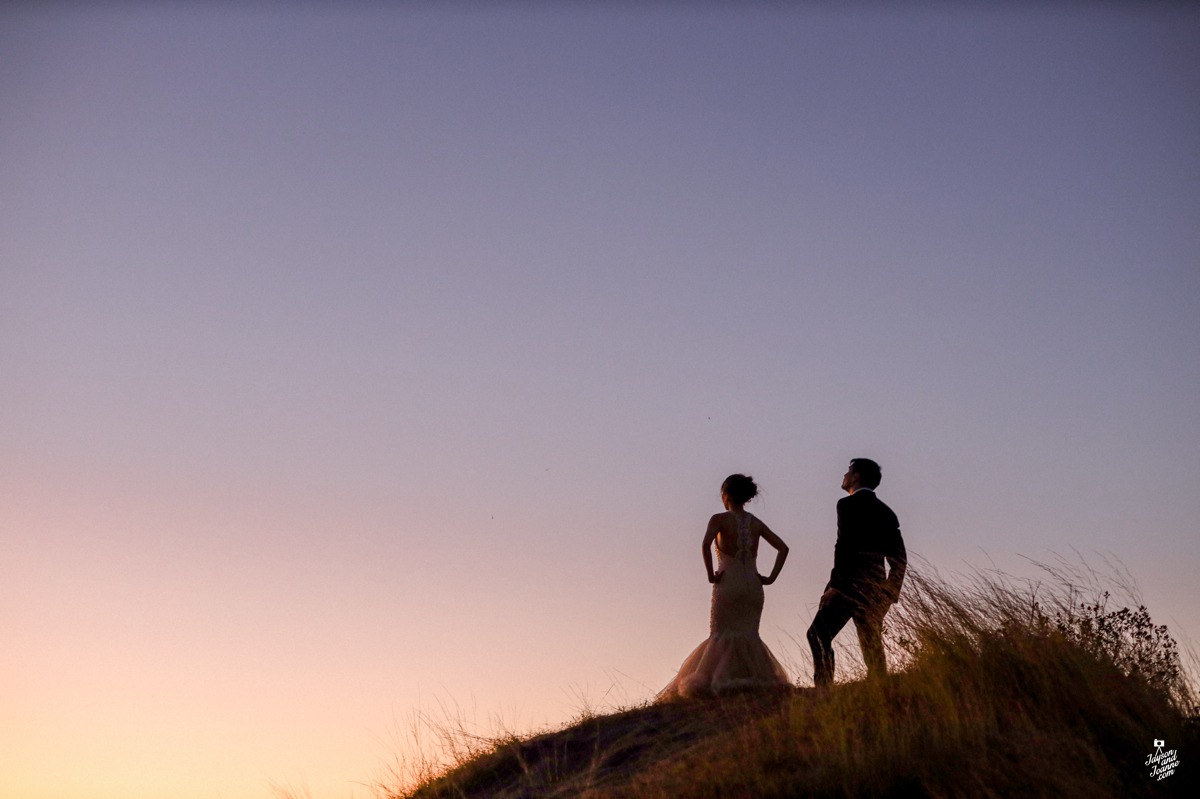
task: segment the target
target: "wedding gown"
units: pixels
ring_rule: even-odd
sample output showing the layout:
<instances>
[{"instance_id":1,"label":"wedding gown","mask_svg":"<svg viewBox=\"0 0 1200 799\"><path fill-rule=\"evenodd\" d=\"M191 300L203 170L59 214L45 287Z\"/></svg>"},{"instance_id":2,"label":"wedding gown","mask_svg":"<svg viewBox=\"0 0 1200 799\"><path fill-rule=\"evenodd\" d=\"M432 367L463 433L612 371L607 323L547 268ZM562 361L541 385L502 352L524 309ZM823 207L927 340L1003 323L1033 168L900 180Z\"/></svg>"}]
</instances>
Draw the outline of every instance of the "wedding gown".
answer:
<instances>
[{"instance_id":1,"label":"wedding gown","mask_svg":"<svg viewBox=\"0 0 1200 799\"><path fill-rule=\"evenodd\" d=\"M759 636L759 624L764 602L764 590L757 567L750 530L751 514L743 513L738 521L738 542L736 554L731 555L716 547L718 569L723 575L713 587L710 617L710 637L702 643L686 658L674 680L659 693L658 699L701 696L746 689L789 687L790 681L785 671Z\"/></svg>"}]
</instances>

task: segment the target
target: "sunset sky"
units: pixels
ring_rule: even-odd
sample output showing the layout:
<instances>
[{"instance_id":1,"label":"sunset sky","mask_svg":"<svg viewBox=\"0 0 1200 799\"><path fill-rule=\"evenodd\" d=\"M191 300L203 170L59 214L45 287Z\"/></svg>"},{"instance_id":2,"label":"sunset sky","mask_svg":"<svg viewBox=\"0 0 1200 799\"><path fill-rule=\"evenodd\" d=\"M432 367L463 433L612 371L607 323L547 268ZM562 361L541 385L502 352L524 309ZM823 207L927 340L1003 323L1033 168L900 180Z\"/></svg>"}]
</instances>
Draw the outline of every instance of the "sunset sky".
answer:
<instances>
[{"instance_id":1,"label":"sunset sky","mask_svg":"<svg viewBox=\"0 0 1200 799\"><path fill-rule=\"evenodd\" d=\"M750 472L764 492L750 507L792 546L789 562L767 596L762 636L799 681L812 682L804 634L831 566L840 478L851 456L875 457L911 553L946 574L995 566L1026 577L1057 556L1127 567L1155 619L1188 644L1200 635L1200 10L1181 4L915 4L894 13L881 4L493 3L122 3L5 3L0 10L0 798L24 799L167 799L271 797L271 784L308 788L317 799L364 798L416 713L458 713L484 729L562 724L585 706L648 700L707 634L709 593L698 545L726 474Z\"/></svg>"}]
</instances>

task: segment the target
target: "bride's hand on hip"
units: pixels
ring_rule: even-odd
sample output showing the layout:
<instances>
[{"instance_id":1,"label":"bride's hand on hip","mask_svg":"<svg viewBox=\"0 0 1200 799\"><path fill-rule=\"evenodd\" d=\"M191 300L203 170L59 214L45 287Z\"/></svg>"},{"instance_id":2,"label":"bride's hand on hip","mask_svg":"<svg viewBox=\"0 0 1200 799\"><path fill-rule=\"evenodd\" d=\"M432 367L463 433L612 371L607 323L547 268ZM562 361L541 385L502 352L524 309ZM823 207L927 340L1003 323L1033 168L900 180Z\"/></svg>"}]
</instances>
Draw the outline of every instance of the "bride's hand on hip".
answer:
<instances>
[{"instance_id":1,"label":"bride's hand on hip","mask_svg":"<svg viewBox=\"0 0 1200 799\"><path fill-rule=\"evenodd\" d=\"M723 571L718 571L709 578L710 583L715 584L719 583L723 576Z\"/></svg>"},{"instance_id":2,"label":"bride's hand on hip","mask_svg":"<svg viewBox=\"0 0 1200 799\"><path fill-rule=\"evenodd\" d=\"M771 585L775 580L769 576L760 574L759 576L761 581L764 586Z\"/></svg>"}]
</instances>

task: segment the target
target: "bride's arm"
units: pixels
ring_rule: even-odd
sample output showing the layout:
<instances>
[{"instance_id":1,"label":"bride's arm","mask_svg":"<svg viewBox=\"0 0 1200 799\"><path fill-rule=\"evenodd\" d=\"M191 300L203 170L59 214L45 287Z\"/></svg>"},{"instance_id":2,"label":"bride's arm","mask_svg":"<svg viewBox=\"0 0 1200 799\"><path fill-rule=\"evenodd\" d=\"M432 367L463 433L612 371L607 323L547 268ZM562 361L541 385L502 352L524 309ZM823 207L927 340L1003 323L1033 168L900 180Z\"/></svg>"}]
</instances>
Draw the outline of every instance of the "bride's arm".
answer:
<instances>
[{"instance_id":1,"label":"bride's arm","mask_svg":"<svg viewBox=\"0 0 1200 799\"><path fill-rule=\"evenodd\" d=\"M789 549L785 542L780 538L763 523L760 534L761 538L765 540L777 550L776 560L773 568L769 576L762 577L762 581L764 585L770 585L775 581L783 566L788 554Z\"/></svg>"},{"instance_id":2,"label":"bride's arm","mask_svg":"<svg viewBox=\"0 0 1200 799\"><path fill-rule=\"evenodd\" d=\"M715 584L720 581L721 573L714 574L712 559L711 547L717 536L719 529L718 516L714 515L710 520L703 541L703 557L708 577L708 581Z\"/></svg>"}]
</instances>

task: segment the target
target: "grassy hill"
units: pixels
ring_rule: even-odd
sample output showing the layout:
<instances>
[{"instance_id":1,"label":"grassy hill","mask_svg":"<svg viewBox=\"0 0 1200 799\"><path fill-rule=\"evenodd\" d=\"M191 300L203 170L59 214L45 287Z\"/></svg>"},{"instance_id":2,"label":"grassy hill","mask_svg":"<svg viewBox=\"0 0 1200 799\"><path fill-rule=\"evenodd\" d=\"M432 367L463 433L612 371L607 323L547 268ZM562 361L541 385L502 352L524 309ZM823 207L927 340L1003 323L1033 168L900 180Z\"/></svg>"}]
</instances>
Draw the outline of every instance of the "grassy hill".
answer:
<instances>
[{"instance_id":1,"label":"grassy hill","mask_svg":"<svg viewBox=\"0 0 1200 799\"><path fill-rule=\"evenodd\" d=\"M977 578L965 589L915 576L906 587L904 601L888 616L891 661L898 666L888 678L839 684L824 692L809 688L769 695L740 695L711 700L653 704L580 720L557 732L468 743L452 764L408 786L379 789L387 799L465 799L479 797L647 797L1080 797L1200 796L1200 728L1196 720L1196 695L1181 669L1178 651L1166 628L1153 625L1144 607L1111 609L1108 592L1084 603L1069 580L1058 589L1019 587L1002 579ZM1178 767L1168 776L1156 780L1146 762L1158 739L1177 754Z\"/></svg>"}]
</instances>

